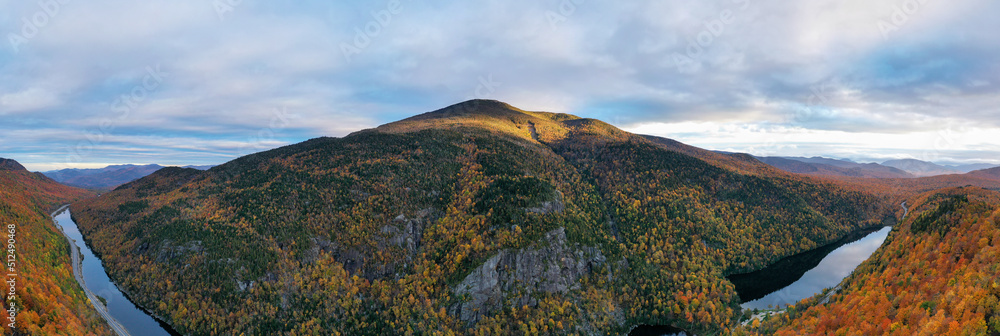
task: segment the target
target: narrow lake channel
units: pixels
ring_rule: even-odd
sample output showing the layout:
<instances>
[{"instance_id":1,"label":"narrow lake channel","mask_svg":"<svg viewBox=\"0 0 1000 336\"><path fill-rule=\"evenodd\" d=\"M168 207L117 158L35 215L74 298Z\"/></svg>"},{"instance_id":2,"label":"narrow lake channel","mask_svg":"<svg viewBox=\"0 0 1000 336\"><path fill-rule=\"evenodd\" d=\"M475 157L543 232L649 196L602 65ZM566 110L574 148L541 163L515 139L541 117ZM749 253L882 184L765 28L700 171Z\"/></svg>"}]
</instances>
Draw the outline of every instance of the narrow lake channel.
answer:
<instances>
[{"instance_id":1,"label":"narrow lake channel","mask_svg":"<svg viewBox=\"0 0 1000 336\"><path fill-rule=\"evenodd\" d=\"M783 259L765 269L753 273L734 275L728 277L734 284L745 309L762 309L782 307L795 304L803 299L814 296L827 288L835 287L882 245L891 230L891 226L879 229L860 232L848 236L835 243L810 251Z\"/></svg>"},{"instance_id":2,"label":"narrow lake channel","mask_svg":"<svg viewBox=\"0 0 1000 336\"><path fill-rule=\"evenodd\" d=\"M852 233L838 241L816 249L785 258L766 268L752 273L731 275L727 278L735 285L742 302L741 307L745 309L763 309L782 307L793 304L819 293L825 289L835 287L884 243L892 229L890 226L879 229L873 229ZM689 333L671 326L638 326L628 336L690 335Z\"/></svg>"},{"instance_id":3,"label":"narrow lake channel","mask_svg":"<svg viewBox=\"0 0 1000 336\"><path fill-rule=\"evenodd\" d=\"M764 309L794 304L823 290L837 285L881 246L891 230L891 226L880 229L858 232L827 246L783 259L765 269L753 273L733 275L728 278L735 284L743 303L742 307L748 309ZM168 336L179 335L167 325L154 318L127 298L109 278L101 262L87 245L75 222L71 218L69 208L55 215L56 222L80 250L82 257L82 272L87 288L106 301L107 311L133 335ZM684 335L682 330L664 326L655 327L641 326L629 335Z\"/></svg>"},{"instance_id":4,"label":"narrow lake channel","mask_svg":"<svg viewBox=\"0 0 1000 336\"><path fill-rule=\"evenodd\" d=\"M110 279L104 269L101 260L96 257L85 241L77 225L71 218L70 209L55 214L55 221L67 235L74 240L75 246L79 247L82 258L82 272L86 287L92 292L106 301L107 311L132 335L168 336L179 335L168 326L155 319L127 298Z\"/></svg>"}]
</instances>

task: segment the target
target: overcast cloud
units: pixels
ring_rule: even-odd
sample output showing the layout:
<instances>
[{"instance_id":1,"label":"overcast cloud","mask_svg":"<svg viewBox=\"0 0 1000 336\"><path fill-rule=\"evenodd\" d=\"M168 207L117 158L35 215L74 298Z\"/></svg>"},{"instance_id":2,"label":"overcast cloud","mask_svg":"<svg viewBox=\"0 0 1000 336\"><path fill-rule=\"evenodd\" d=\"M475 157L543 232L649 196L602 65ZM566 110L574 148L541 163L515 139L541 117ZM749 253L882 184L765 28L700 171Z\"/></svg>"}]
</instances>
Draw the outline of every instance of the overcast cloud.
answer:
<instances>
[{"instance_id":1,"label":"overcast cloud","mask_svg":"<svg viewBox=\"0 0 1000 336\"><path fill-rule=\"evenodd\" d=\"M665 136L705 148L771 155L821 155L865 159L912 157L925 160L1000 163L1000 41L995 35L1000 29L1000 2L983 0L870 0L760 1L756 0L672 1L541 0L537 1L333 1L178 0L164 1L102 0L88 1L53 0L29 1L0 0L0 156L13 158L36 170L100 166L119 163L210 164L320 136L339 136L474 98L499 99L525 109L570 113L605 120L630 131Z\"/></svg>"}]
</instances>

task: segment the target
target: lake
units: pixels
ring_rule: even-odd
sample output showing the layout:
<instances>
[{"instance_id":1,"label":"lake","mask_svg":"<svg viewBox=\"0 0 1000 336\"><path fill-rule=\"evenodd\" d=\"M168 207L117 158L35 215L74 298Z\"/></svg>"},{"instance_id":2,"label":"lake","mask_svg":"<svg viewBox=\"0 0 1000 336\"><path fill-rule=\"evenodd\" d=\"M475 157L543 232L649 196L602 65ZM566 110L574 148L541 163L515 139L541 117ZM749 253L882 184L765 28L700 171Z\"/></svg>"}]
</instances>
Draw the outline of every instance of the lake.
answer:
<instances>
[{"instance_id":1,"label":"lake","mask_svg":"<svg viewBox=\"0 0 1000 336\"><path fill-rule=\"evenodd\" d=\"M891 230L891 226L879 229L860 232L850 235L839 241L817 249L783 259L765 269L752 273L728 276L735 285L744 309L764 309L795 304L824 290L836 286L883 244Z\"/></svg>"},{"instance_id":2,"label":"lake","mask_svg":"<svg viewBox=\"0 0 1000 336\"><path fill-rule=\"evenodd\" d=\"M753 273L734 275L727 277L734 283L745 309L763 309L794 304L805 298L811 297L823 290L837 285L883 244L892 228L886 227L881 229L858 232L848 236L837 242L803 253L783 259L764 269ZM179 335L168 326L154 318L127 298L108 277L101 262L84 242L83 237L68 210L56 214L55 220L80 249L83 258L82 271L86 285L92 292L106 300L109 313L134 335L168 336ZM683 335L683 330L662 326L640 326L629 335Z\"/></svg>"},{"instance_id":3,"label":"lake","mask_svg":"<svg viewBox=\"0 0 1000 336\"><path fill-rule=\"evenodd\" d=\"M80 248L82 258L82 273L86 286L96 295L106 300L108 311L113 317L133 335L168 336L179 335L168 326L155 319L127 298L110 279L104 269L101 261L95 255L86 243L76 224L71 218L70 210L68 209L55 215L56 222L69 237L75 241L75 245Z\"/></svg>"},{"instance_id":4,"label":"lake","mask_svg":"<svg viewBox=\"0 0 1000 336\"><path fill-rule=\"evenodd\" d=\"M752 273L732 275L727 277L735 286L745 309L763 309L794 304L806 298L811 297L827 288L835 287L883 244L892 228L884 227L879 229L864 230L850 234L836 242L780 260L766 268ZM688 335L684 330L669 326L640 326L631 331L629 336Z\"/></svg>"}]
</instances>

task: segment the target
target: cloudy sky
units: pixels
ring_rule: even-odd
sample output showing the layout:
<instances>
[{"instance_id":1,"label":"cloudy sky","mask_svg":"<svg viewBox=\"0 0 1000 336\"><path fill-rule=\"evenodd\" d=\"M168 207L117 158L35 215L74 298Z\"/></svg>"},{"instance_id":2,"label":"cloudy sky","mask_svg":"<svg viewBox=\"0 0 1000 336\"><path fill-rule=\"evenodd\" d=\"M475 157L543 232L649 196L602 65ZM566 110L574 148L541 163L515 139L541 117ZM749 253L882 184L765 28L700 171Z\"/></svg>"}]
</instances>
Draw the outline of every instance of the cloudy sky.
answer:
<instances>
[{"instance_id":1,"label":"cloudy sky","mask_svg":"<svg viewBox=\"0 0 1000 336\"><path fill-rule=\"evenodd\" d=\"M473 98L499 99L525 109L561 112L602 119L630 131L665 136L710 149L750 152L759 155L818 155L866 160L907 157L939 161L1000 163L1000 22L1000 2L983 0L836 0L786 1L741 0L687 1L653 0L424 1L102 0L0 1L0 157L15 158L33 170L102 166L117 163L210 164L319 136L339 136Z\"/></svg>"}]
</instances>

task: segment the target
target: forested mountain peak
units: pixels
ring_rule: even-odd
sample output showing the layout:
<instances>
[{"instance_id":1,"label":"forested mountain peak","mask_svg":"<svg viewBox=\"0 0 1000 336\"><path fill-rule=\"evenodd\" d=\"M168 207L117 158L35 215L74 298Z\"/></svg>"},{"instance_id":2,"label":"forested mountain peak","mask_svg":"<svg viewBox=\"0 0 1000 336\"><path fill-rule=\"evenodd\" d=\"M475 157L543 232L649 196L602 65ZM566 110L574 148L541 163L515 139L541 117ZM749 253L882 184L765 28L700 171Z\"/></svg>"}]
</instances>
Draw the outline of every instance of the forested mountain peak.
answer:
<instances>
[{"instance_id":1,"label":"forested mountain peak","mask_svg":"<svg viewBox=\"0 0 1000 336\"><path fill-rule=\"evenodd\" d=\"M447 129L470 128L485 129L495 133L511 135L520 138L545 142L557 141L564 138L571 129L594 128L623 132L605 123L568 114L560 113L526 111L500 101L476 99L463 102L448 107L384 125L374 130L385 133L408 133L431 129Z\"/></svg>"},{"instance_id":2,"label":"forested mountain peak","mask_svg":"<svg viewBox=\"0 0 1000 336\"><path fill-rule=\"evenodd\" d=\"M0 170L7 170L22 171L27 169L16 161L11 159L0 158Z\"/></svg>"},{"instance_id":3,"label":"forested mountain peak","mask_svg":"<svg viewBox=\"0 0 1000 336\"><path fill-rule=\"evenodd\" d=\"M96 198L74 204L74 215L83 233L90 236L113 278L182 333L211 334L213 325L249 333L288 333L405 334L410 326L414 333L491 331L495 334L515 334L531 328L526 320L557 334L622 334L632 325L672 323L698 331L720 330L736 317L738 296L724 274L757 269L783 257L822 245L849 232L882 223L896 208L873 196L778 171L747 156L715 153L666 139L634 135L601 121L564 114L525 111L497 101L476 99L341 138L320 138L237 159L204 172L170 167ZM197 302L205 324L186 317L186 302ZM164 291L181 294L165 297L151 294ZM509 311L507 301L521 308Z\"/></svg>"},{"instance_id":4,"label":"forested mountain peak","mask_svg":"<svg viewBox=\"0 0 1000 336\"><path fill-rule=\"evenodd\" d=\"M482 99L474 99L455 104L444 108L414 116L385 126L410 123L418 121L437 121L447 123L448 120L461 120L467 122L471 120L487 118L496 119L508 119L508 121L534 121L534 119L541 119L555 121L575 120L581 118L570 114L560 113L527 111L513 106L502 101Z\"/></svg>"}]
</instances>

